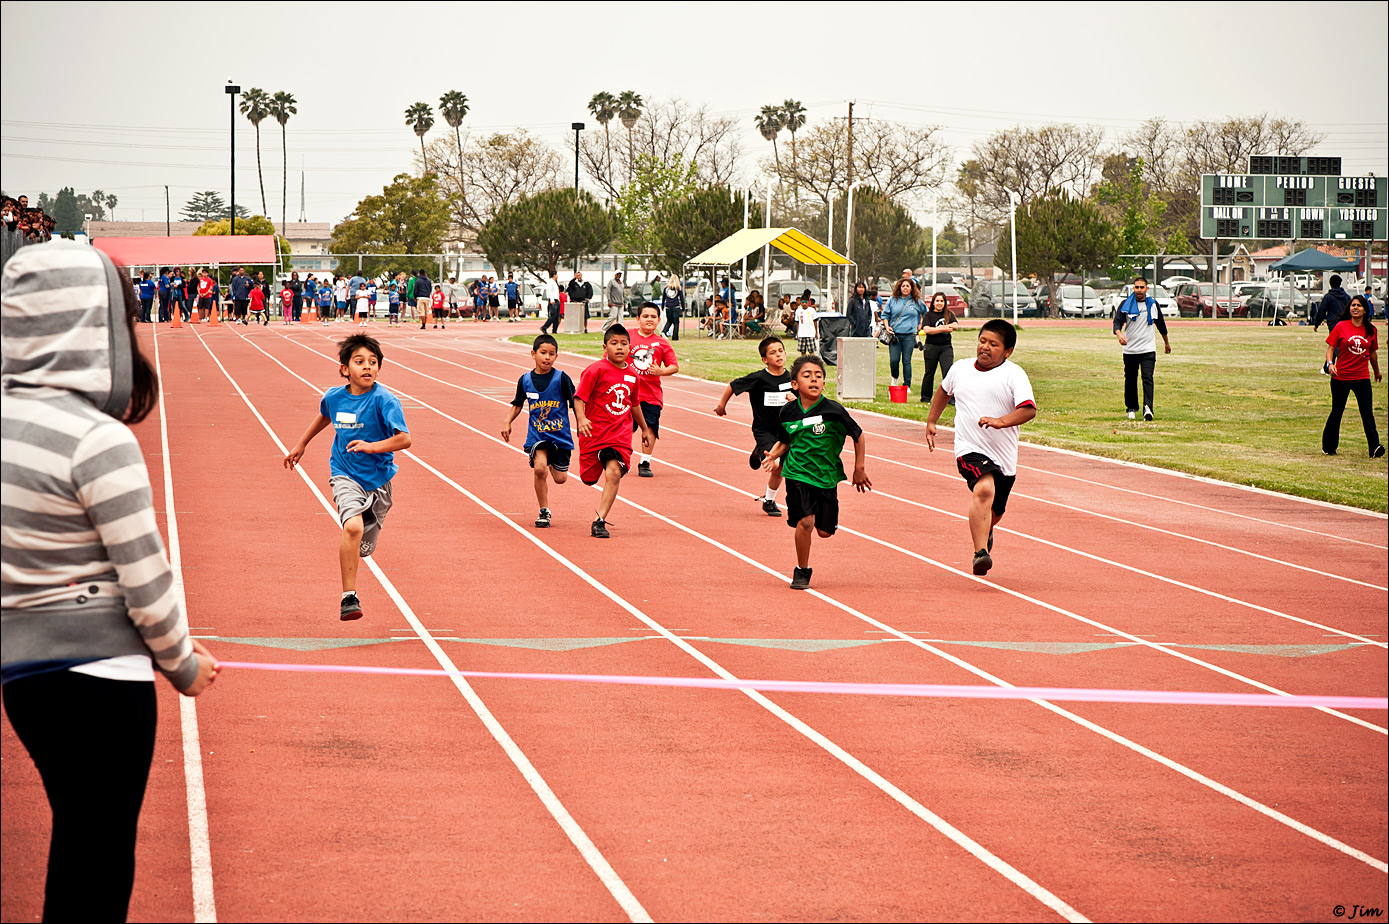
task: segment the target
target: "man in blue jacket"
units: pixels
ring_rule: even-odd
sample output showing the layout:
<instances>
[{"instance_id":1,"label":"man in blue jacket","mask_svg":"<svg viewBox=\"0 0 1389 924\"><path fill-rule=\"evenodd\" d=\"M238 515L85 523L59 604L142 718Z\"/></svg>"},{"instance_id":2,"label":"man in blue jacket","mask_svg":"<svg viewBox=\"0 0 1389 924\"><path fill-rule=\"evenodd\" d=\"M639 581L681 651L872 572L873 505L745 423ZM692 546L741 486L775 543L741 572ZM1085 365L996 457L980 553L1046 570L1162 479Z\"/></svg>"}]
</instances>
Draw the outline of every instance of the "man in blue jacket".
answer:
<instances>
[{"instance_id":1,"label":"man in blue jacket","mask_svg":"<svg viewBox=\"0 0 1389 924\"><path fill-rule=\"evenodd\" d=\"M251 281L244 267L238 267L231 278L230 283L230 289L234 312L234 320L240 322L243 326L247 324L247 318L250 295Z\"/></svg>"}]
</instances>

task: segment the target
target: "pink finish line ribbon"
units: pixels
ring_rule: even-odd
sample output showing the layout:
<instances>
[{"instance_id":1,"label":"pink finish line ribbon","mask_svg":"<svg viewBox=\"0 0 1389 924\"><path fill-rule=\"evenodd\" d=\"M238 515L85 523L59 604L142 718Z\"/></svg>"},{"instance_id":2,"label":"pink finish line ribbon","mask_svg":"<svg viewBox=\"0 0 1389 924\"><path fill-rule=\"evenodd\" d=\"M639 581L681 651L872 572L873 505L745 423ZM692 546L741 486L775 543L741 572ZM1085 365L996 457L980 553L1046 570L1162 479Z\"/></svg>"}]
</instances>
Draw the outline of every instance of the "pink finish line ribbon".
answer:
<instances>
[{"instance_id":1,"label":"pink finish line ribbon","mask_svg":"<svg viewBox=\"0 0 1389 924\"><path fill-rule=\"evenodd\" d=\"M1389 697L1371 697L1230 693L967 685L831 682L782 680L733 680L655 676L497 672L437 669L220 661L222 668L293 672L505 679L729 690L978 699L1072 701L1176 705L1212 705L1389 710Z\"/></svg>"}]
</instances>

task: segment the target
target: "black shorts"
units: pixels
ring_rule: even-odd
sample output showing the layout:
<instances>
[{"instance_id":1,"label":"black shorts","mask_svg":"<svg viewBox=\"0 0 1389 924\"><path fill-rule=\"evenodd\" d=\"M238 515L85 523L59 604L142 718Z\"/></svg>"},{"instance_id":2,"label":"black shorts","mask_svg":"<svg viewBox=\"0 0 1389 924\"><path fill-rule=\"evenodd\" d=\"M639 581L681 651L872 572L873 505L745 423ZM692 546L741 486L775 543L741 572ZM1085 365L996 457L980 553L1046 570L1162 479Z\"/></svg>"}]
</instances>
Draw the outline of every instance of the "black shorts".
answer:
<instances>
[{"instance_id":1,"label":"black shorts","mask_svg":"<svg viewBox=\"0 0 1389 924\"><path fill-rule=\"evenodd\" d=\"M1005 511L1008 499L1016 479L1015 475L1005 475L994 461L980 453L969 453L957 458L957 467L972 492L983 475L993 474L995 491L992 507L993 514L1001 517Z\"/></svg>"},{"instance_id":2,"label":"black shorts","mask_svg":"<svg viewBox=\"0 0 1389 924\"><path fill-rule=\"evenodd\" d=\"M756 470L760 468L768 452L772 450L779 441L778 437L764 430L754 429L753 433L755 442L755 447L749 458L750 468Z\"/></svg>"},{"instance_id":3,"label":"black shorts","mask_svg":"<svg viewBox=\"0 0 1389 924\"><path fill-rule=\"evenodd\" d=\"M785 481L788 525L794 528L806 516L813 516L816 529L827 534L832 534L837 531L839 511L837 488L822 488L787 477Z\"/></svg>"},{"instance_id":4,"label":"black shorts","mask_svg":"<svg viewBox=\"0 0 1389 924\"><path fill-rule=\"evenodd\" d=\"M655 437L659 438L659 428L662 406L646 402L641 402L641 408L643 417L648 425L651 429ZM632 428L634 432L639 429L639 425L634 420Z\"/></svg>"},{"instance_id":5,"label":"black shorts","mask_svg":"<svg viewBox=\"0 0 1389 924\"><path fill-rule=\"evenodd\" d=\"M557 471L567 472L569 469L572 449L560 447L549 441L541 441L528 448L528 455L530 466L534 468L537 451L544 449L547 454L547 463L549 467Z\"/></svg>"}]
</instances>

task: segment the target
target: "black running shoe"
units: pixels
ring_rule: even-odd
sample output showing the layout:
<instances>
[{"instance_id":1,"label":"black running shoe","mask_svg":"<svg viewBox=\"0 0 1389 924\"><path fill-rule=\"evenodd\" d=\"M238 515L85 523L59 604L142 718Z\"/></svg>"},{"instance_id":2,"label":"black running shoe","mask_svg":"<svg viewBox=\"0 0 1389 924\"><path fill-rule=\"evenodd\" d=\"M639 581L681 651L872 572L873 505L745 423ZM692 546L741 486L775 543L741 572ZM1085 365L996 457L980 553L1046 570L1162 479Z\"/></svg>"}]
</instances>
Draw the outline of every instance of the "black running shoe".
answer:
<instances>
[{"instance_id":1,"label":"black running shoe","mask_svg":"<svg viewBox=\"0 0 1389 924\"><path fill-rule=\"evenodd\" d=\"M812 571L812 568L804 568L796 567L793 571L793 578L789 588L796 590L804 590L809 588Z\"/></svg>"},{"instance_id":2,"label":"black running shoe","mask_svg":"<svg viewBox=\"0 0 1389 924\"><path fill-rule=\"evenodd\" d=\"M551 524L551 512L549 508L541 508L535 522L535 526L539 528L548 528Z\"/></svg>"},{"instance_id":3,"label":"black running shoe","mask_svg":"<svg viewBox=\"0 0 1389 924\"><path fill-rule=\"evenodd\" d=\"M638 467L638 476L640 477L647 478L654 477L651 467L649 462L641 462Z\"/></svg>"},{"instance_id":4,"label":"black running shoe","mask_svg":"<svg viewBox=\"0 0 1389 924\"><path fill-rule=\"evenodd\" d=\"M348 621L361 618L363 614L357 595L355 593L351 593L341 599L340 621Z\"/></svg>"},{"instance_id":5,"label":"black running shoe","mask_svg":"<svg viewBox=\"0 0 1389 924\"><path fill-rule=\"evenodd\" d=\"M782 511L774 500L764 498L762 502L762 509L768 516L777 517L781 515Z\"/></svg>"},{"instance_id":6,"label":"black running shoe","mask_svg":"<svg viewBox=\"0 0 1389 924\"><path fill-rule=\"evenodd\" d=\"M1146 421L1153 421L1153 412L1151 406L1144 406L1143 419Z\"/></svg>"},{"instance_id":7,"label":"black running shoe","mask_svg":"<svg viewBox=\"0 0 1389 924\"><path fill-rule=\"evenodd\" d=\"M1370 458L1379 458L1384 456L1386 452L1384 445L1379 445L1370 451Z\"/></svg>"},{"instance_id":8,"label":"black running shoe","mask_svg":"<svg viewBox=\"0 0 1389 924\"><path fill-rule=\"evenodd\" d=\"M986 575L992 567L992 559L987 549L981 549L976 552L973 558L972 570L974 575L981 576Z\"/></svg>"},{"instance_id":9,"label":"black running shoe","mask_svg":"<svg viewBox=\"0 0 1389 924\"><path fill-rule=\"evenodd\" d=\"M598 538L606 539L610 537L605 520L600 517L594 520L591 526L591 537Z\"/></svg>"}]
</instances>

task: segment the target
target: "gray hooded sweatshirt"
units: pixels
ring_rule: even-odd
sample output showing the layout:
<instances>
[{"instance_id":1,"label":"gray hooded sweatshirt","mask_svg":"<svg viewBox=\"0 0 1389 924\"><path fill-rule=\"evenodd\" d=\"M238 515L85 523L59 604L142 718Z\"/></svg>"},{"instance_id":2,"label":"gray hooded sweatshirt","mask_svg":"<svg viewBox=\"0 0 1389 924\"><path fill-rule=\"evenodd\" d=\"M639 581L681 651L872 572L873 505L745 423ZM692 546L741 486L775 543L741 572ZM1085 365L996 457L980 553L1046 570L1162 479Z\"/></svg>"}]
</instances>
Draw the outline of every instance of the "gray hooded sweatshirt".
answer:
<instances>
[{"instance_id":1,"label":"gray hooded sweatshirt","mask_svg":"<svg viewBox=\"0 0 1389 924\"><path fill-rule=\"evenodd\" d=\"M0 338L3 342L0 423L5 450L0 472L4 527L0 540L0 647L6 677L42 670L45 663L92 661L133 654L147 654L176 687L185 691L196 679L198 666L152 505L151 488L141 449L131 430L118 420L130 402L133 370L123 294L126 284L107 257L88 245L55 241L22 249L6 263L0 285Z\"/></svg>"}]
</instances>

